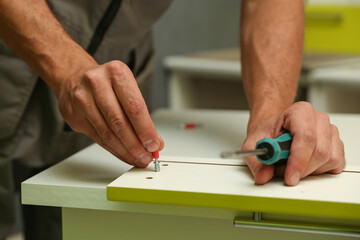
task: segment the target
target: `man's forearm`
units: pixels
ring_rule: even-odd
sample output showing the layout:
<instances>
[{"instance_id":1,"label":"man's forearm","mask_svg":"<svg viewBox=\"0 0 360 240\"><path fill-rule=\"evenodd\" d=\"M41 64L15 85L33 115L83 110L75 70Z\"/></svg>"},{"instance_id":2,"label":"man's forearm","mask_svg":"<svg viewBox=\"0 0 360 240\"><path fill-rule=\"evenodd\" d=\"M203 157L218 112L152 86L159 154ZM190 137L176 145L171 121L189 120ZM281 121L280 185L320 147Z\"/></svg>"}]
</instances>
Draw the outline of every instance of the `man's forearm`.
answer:
<instances>
[{"instance_id":1,"label":"man's forearm","mask_svg":"<svg viewBox=\"0 0 360 240\"><path fill-rule=\"evenodd\" d=\"M96 64L94 60L75 42L71 38L65 31L61 25L53 15L45 0L24 0L20 1L8 0L0 0L0 37L30 66L43 78L56 94L58 94L58 86L63 80L75 75L84 70Z\"/></svg>"},{"instance_id":2,"label":"man's forearm","mask_svg":"<svg viewBox=\"0 0 360 240\"><path fill-rule=\"evenodd\" d=\"M329 117L323 113L316 112L310 104L305 102L293 103L296 93L302 57L304 22L304 0L243 0L242 13L241 43L243 80L250 107L250 118L247 131L247 136L243 145L242 150L254 149L259 139L279 136L283 130L289 131L293 137L290 153L286 165L265 165L257 160L254 156L244 158L252 173L256 183L263 184L271 180L275 176L284 176L286 185L293 186L297 185L299 180L311 174L320 174L325 172L340 173L345 166L344 147L336 127L330 123Z\"/></svg>"},{"instance_id":3,"label":"man's forearm","mask_svg":"<svg viewBox=\"0 0 360 240\"><path fill-rule=\"evenodd\" d=\"M138 85L131 71L125 63L115 60L99 65L95 61L82 47L72 40L52 14L44 0L0 0L0 37L44 79L57 96L60 112L63 118L74 131L85 134L121 160L130 164L145 168L152 160L152 152L163 149L164 144L153 123Z\"/></svg>"},{"instance_id":4,"label":"man's forearm","mask_svg":"<svg viewBox=\"0 0 360 240\"><path fill-rule=\"evenodd\" d=\"M249 103L251 115L251 121L256 122L281 111L292 103L295 98L302 58L304 23L304 5L303 0L243 0L241 21L241 57L243 82Z\"/></svg>"}]
</instances>

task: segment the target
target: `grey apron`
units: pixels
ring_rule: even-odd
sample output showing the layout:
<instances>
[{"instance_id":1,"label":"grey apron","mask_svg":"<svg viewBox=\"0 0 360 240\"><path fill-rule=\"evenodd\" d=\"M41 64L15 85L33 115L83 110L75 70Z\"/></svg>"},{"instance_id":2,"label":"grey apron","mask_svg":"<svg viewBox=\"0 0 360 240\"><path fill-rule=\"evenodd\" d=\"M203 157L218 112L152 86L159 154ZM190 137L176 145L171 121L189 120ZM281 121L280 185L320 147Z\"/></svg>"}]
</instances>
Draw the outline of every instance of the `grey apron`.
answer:
<instances>
[{"instance_id":1,"label":"grey apron","mask_svg":"<svg viewBox=\"0 0 360 240\"><path fill-rule=\"evenodd\" d=\"M91 142L86 136L70 131L64 131L65 124L58 110L58 103L52 92L22 60L0 40L0 239L4 238L12 227L14 220L14 193L19 190L21 182L41 170L63 159L90 144ZM113 60L120 60L128 64L135 76L144 97L148 105L150 100L153 58L151 26L167 8L172 0L121 0L118 11L111 13L112 6L116 0L47 0L49 7L71 37L85 49L93 53L96 61L100 64ZM25 220L31 220L31 225L33 236L28 236L37 239L56 239L56 234L61 238L61 228L53 227L50 220L43 220L50 217L56 221L61 221L50 212L44 214L42 210L35 212L28 207L24 207L24 211L35 218L29 219L25 216ZM104 16L108 11L114 16L106 31L100 39L94 40L94 34L103 30L104 26L98 24L104 20ZM90 49L94 41L99 43L96 51ZM42 221L38 225L35 221ZM37 229L40 225L42 229Z\"/></svg>"}]
</instances>

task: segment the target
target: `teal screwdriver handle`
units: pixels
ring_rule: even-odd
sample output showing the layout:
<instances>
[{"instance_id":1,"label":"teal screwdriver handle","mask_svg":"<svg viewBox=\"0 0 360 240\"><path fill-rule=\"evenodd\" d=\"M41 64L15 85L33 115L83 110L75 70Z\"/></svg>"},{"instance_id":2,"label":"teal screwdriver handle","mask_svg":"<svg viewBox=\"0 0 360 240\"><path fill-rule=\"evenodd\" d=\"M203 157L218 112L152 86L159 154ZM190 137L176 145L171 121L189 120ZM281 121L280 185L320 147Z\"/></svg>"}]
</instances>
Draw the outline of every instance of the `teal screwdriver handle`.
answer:
<instances>
[{"instance_id":1,"label":"teal screwdriver handle","mask_svg":"<svg viewBox=\"0 0 360 240\"><path fill-rule=\"evenodd\" d=\"M283 159L287 159L289 157L291 145L293 137L290 133L286 133L276 138L265 138L257 142L256 147L256 149L262 149L266 148L267 150L267 154L262 155L258 155L257 158L259 161L267 165L270 165L275 163Z\"/></svg>"}]
</instances>

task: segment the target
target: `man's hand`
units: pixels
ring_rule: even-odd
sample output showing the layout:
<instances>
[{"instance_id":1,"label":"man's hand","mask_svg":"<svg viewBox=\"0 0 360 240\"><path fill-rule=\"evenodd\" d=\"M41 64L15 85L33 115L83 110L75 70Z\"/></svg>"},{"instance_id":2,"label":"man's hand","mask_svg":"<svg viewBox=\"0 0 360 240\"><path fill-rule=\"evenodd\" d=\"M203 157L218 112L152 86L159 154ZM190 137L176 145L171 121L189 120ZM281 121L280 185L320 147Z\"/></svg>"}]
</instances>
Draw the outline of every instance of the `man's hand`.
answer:
<instances>
[{"instance_id":1,"label":"man's hand","mask_svg":"<svg viewBox=\"0 0 360 240\"><path fill-rule=\"evenodd\" d=\"M110 62L99 66L91 56L68 35L52 13L45 0L24 0L20 1L0 1L0 36L47 84L57 96L61 113L65 120L74 131L84 133L123 161L141 167L146 167L152 160L151 152L162 149L164 144L161 138L156 131L147 109L146 105L131 71L124 63L117 61Z\"/></svg>"},{"instance_id":2,"label":"man's hand","mask_svg":"<svg viewBox=\"0 0 360 240\"><path fill-rule=\"evenodd\" d=\"M293 139L289 157L286 166L282 165L276 166L272 165L268 166L260 162L254 157L246 157L245 160L249 167L254 177L255 182L259 184L264 184L270 180L274 175L279 176L284 176L285 182L288 186L293 186L297 184L299 180L311 174L319 174L327 172L336 174L342 172L345 165L344 148L343 142L340 139L337 127L331 124L328 115L315 111L309 103L303 102L298 102L287 108L282 112L266 119L254 122L250 121L248 127L248 134L241 150L247 150L254 149L257 141L263 138L268 137L273 138L277 137L286 131L288 131L293 135Z\"/></svg>"},{"instance_id":3,"label":"man's hand","mask_svg":"<svg viewBox=\"0 0 360 240\"><path fill-rule=\"evenodd\" d=\"M120 159L130 164L140 167L146 167L152 160L151 152L162 149L164 145L163 141L156 131L155 127L150 117L147 107L132 73L130 69L123 63L119 61L113 61L102 65L93 67L73 79L69 79L63 83L58 91L58 96L60 111L65 120L74 131L80 132L85 134Z\"/></svg>"}]
</instances>

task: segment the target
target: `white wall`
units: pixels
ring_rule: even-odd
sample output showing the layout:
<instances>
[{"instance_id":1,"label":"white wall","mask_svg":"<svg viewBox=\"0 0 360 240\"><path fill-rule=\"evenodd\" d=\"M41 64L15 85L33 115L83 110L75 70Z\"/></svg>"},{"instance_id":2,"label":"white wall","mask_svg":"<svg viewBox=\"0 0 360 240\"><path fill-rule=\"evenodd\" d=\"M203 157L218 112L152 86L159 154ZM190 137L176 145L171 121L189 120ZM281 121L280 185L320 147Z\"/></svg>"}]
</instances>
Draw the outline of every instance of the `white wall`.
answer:
<instances>
[{"instance_id":1,"label":"white wall","mask_svg":"<svg viewBox=\"0 0 360 240\"><path fill-rule=\"evenodd\" d=\"M223 48L235 47L239 45L240 0L174 0L173 4L159 21L155 25L154 30L154 34L156 57L155 78L153 100L153 110L162 107L166 107L167 102L166 89L165 72L162 66L162 60L165 56L170 55L182 54L189 52Z\"/></svg>"}]
</instances>

